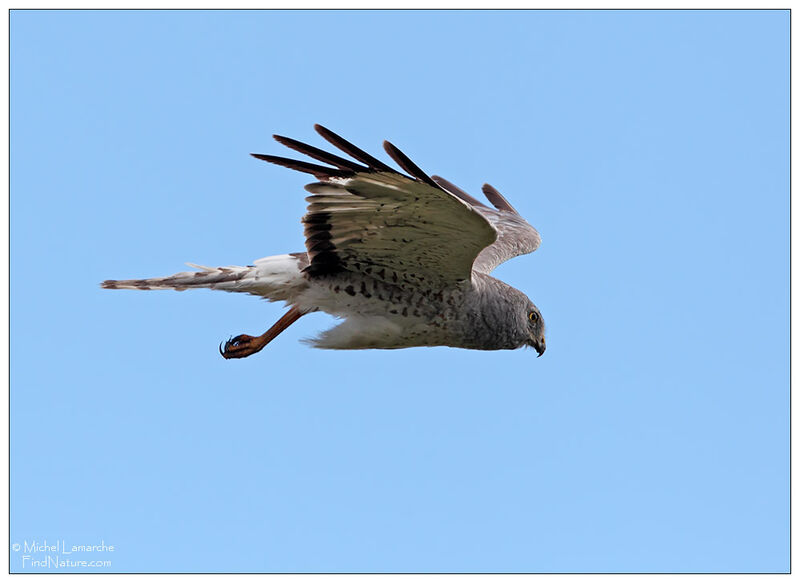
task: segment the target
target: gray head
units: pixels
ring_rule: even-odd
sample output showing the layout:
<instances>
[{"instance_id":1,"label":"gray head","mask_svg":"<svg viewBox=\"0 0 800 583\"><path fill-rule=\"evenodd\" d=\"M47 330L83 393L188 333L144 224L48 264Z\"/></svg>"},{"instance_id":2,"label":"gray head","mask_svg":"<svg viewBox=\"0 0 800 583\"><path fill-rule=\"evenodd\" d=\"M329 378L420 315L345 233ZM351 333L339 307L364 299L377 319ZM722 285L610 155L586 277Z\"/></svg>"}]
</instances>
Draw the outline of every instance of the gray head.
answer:
<instances>
[{"instance_id":1,"label":"gray head","mask_svg":"<svg viewBox=\"0 0 800 583\"><path fill-rule=\"evenodd\" d=\"M480 321L493 327L485 333L491 335L498 343L492 342L494 348L513 349L531 345L541 357L545 350L545 326L540 311L523 292L503 282L478 272L473 272L473 278L479 290L482 300Z\"/></svg>"},{"instance_id":2,"label":"gray head","mask_svg":"<svg viewBox=\"0 0 800 583\"><path fill-rule=\"evenodd\" d=\"M512 318L510 329L512 329L514 348L529 346L534 348L540 357L545 351L545 325L540 311L524 293L509 286L505 286L503 290L503 297L509 302L504 305Z\"/></svg>"}]
</instances>

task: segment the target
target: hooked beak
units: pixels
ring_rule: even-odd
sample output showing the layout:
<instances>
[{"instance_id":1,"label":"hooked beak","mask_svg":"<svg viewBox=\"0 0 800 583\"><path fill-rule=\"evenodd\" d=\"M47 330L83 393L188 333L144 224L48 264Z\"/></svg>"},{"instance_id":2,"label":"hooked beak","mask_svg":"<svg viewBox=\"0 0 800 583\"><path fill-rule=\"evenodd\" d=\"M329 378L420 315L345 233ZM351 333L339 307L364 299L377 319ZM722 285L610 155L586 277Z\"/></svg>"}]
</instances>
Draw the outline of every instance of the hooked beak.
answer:
<instances>
[{"instance_id":1,"label":"hooked beak","mask_svg":"<svg viewBox=\"0 0 800 583\"><path fill-rule=\"evenodd\" d=\"M536 350L538 354L537 358L541 356L545 352L546 348L544 337L540 339L531 339L529 342L530 346L531 346Z\"/></svg>"}]
</instances>

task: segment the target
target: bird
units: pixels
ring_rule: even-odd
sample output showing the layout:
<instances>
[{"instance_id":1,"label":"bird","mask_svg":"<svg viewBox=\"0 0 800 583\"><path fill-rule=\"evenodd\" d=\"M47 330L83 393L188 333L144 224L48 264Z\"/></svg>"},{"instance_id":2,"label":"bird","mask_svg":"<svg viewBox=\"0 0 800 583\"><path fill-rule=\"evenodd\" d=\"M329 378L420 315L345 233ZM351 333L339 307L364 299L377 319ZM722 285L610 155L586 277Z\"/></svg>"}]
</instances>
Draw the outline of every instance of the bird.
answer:
<instances>
[{"instance_id":1,"label":"bird","mask_svg":"<svg viewBox=\"0 0 800 583\"><path fill-rule=\"evenodd\" d=\"M386 164L318 123L315 131L349 159L282 135L272 136L282 145L316 161L311 162L267 154L251 154L254 158L314 176L317 182L306 185L308 208L302 219L306 251L264 257L247 266L208 267L187 262L195 271L148 279L105 280L101 288L142 290L207 288L251 294L287 304L289 310L261 336L240 334L221 343L218 350L225 359L238 359L257 353L305 314L321 311L344 321L308 340L312 347L327 349L398 349L430 345L481 350L497 350L533 347L540 357L546 349L544 320L537 306L521 291L489 275L500 263L538 249L542 237L492 185L484 184L481 190L494 209L438 175L429 176L388 140L382 143L386 152L405 174Z\"/></svg>"}]
</instances>

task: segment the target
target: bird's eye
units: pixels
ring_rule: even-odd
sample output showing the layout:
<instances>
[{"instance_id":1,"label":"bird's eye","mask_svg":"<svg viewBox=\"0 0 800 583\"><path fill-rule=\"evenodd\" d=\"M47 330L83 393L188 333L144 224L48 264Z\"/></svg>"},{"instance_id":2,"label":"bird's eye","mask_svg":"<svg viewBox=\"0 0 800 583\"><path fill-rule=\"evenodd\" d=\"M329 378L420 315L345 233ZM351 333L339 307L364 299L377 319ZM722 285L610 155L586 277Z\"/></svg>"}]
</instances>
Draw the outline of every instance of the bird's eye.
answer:
<instances>
[{"instance_id":1,"label":"bird's eye","mask_svg":"<svg viewBox=\"0 0 800 583\"><path fill-rule=\"evenodd\" d=\"M528 317L531 322L535 322L537 321L539 317L537 313L533 311L531 311L530 313L529 311Z\"/></svg>"}]
</instances>

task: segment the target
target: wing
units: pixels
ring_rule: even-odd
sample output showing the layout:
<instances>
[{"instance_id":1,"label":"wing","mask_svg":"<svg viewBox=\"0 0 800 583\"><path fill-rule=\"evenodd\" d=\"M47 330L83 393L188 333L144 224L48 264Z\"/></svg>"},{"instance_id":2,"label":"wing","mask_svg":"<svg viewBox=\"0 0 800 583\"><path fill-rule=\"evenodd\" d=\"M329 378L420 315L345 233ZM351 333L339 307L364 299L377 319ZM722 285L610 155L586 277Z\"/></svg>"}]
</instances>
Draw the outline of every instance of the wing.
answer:
<instances>
[{"instance_id":1,"label":"wing","mask_svg":"<svg viewBox=\"0 0 800 583\"><path fill-rule=\"evenodd\" d=\"M308 211L303 220L310 264L305 270L309 277L319 277L344 271L357 273L391 283L412 285L416 287L437 288L471 279L473 264L481 252L496 240L498 231L487 216L457 193L451 193L441 187L392 144L384 142L385 150L411 177L398 172L322 126L314 127L328 141L353 158L357 163L289 138L274 136L279 142L327 165L322 165L275 156L254 154L257 158L314 175L319 181L305 187L310 193Z\"/></svg>"},{"instance_id":2,"label":"wing","mask_svg":"<svg viewBox=\"0 0 800 583\"><path fill-rule=\"evenodd\" d=\"M519 214L497 190L489 184L484 184L482 190L495 209L490 208L468 194L450 182L438 176L431 176L433 180L441 187L471 204L476 211L492 224L498 234L496 241L482 250L473 264L473 270L488 274L500 264L514 257L535 251L541 242L540 233L522 218Z\"/></svg>"}]
</instances>

